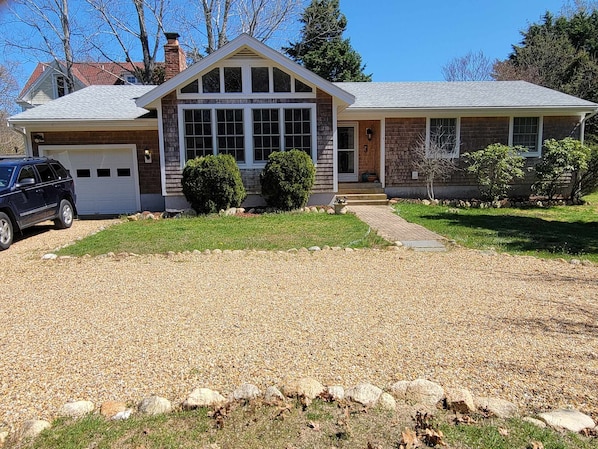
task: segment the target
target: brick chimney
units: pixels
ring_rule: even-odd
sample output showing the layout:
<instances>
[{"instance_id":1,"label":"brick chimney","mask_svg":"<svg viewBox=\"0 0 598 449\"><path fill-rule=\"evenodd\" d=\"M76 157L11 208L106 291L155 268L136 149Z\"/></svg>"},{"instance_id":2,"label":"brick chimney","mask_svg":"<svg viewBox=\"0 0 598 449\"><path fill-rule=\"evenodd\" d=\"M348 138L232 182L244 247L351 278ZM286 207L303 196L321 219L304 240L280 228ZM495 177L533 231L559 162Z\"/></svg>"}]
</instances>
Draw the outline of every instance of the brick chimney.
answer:
<instances>
[{"instance_id":1,"label":"brick chimney","mask_svg":"<svg viewBox=\"0 0 598 449\"><path fill-rule=\"evenodd\" d=\"M178 42L179 34L177 33L166 32L165 34L167 41L164 47L165 57L165 81L169 80L185 69L187 68L185 54Z\"/></svg>"}]
</instances>

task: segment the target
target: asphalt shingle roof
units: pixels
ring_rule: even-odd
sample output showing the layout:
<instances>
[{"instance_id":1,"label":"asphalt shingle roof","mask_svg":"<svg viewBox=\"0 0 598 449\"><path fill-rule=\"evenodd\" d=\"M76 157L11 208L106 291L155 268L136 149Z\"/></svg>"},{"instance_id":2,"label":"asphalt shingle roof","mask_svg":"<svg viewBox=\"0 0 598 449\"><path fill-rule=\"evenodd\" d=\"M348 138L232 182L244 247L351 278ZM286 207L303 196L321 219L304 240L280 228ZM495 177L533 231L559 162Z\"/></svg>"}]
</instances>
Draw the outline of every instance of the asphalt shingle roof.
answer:
<instances>
[{"instance_id":1,"label":"asphalt shingle roof","mask_svg":"<svg viewBox=\"0 0 598 449\"><path fill-rule=\"evenodd\" d=\"M584 100L553 90L522 81L490 81L486 82L384 82L366 83L362 82L334 83L339 87L356 96L356 102L348 108L421 109L492 108L577 107L585 107L596 108L598 104Z\"/></svg>"},{"instance_id":2,"label":"asphalt shingle roof","mask_svg":"<svg viewBox=\"0 0 598 449\"><path fill-rule=\"evenodd\" d=\"M90 86L45 104L28 110L11 117L11 121L25 121L76 120L80 121L89 120L131 120L139 118L150 111L136 106L135 99L150 91L157 86L137 85L118 85L104 86L96 85Z\"/></svg>"}]
</instances>

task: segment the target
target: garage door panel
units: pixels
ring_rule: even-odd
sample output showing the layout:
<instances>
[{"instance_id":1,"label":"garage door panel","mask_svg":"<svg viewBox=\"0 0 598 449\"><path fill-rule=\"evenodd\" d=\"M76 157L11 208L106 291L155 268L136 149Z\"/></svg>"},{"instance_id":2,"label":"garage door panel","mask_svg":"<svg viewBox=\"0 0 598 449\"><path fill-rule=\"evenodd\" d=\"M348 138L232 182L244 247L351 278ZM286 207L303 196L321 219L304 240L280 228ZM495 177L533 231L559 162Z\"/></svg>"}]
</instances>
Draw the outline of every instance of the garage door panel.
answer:
<instances>
[{"instance_id":1,"label":"garage door panel","mask_svg":"<svg viewBox=\"0 0 598 449\"><path fill-rule=\"evenodd\" d=\"M138 192L134 157L131 148L113 148L71 149L64 147L54 150L46 150L45 154L58 160L70 171L75 181L75 187L77 195L77 208L80 215L103 214L118 214L134 212L138 210Z\"/></svg>"}]
</instances>

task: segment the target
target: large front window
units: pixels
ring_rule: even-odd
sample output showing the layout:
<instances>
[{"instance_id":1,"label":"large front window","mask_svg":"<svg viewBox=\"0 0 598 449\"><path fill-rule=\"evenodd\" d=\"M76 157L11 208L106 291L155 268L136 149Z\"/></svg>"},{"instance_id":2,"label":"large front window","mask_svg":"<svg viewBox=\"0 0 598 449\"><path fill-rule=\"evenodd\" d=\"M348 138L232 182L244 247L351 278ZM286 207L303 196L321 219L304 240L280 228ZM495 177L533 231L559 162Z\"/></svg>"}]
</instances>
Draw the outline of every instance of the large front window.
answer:
<instances>
[{"instance_id":1,"label":"large front window","mask_svg":"<svg viewBox=\"0 0 598 449\"><path fill-rule=\"evenodd\" d=\"M181 136L181 143L184 147L184 161L211 154L231 154L237 162L248 166L265 163L272 152L299 149L312 156L315 143L314 123L311 122L315 117L315 106L305 107L295 107L289 104L282 105L248 105L225 108L212 107L208 108L186 109L181 105L181 117L184 121L184 131Z\"/></svg>"}]
</instances>

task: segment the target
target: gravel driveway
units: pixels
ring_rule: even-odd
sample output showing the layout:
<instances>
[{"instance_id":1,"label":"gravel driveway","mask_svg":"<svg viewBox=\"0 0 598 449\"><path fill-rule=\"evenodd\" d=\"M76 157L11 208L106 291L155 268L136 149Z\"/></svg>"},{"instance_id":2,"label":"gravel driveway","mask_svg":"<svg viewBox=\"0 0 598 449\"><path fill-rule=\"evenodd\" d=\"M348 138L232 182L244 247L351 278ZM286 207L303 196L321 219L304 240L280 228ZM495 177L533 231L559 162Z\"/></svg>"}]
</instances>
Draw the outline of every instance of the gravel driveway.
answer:
<instances>
[{"instance_id":1,"label":"gravel driveway","mask_svg":"<svg viewBox=\"0 0 598 449\"><path fill-rule=\"evenodd\" d=\"M0 299L0 420L14 425L30 418L49 418L66 400L139 400L149 394L160 394L178 403L196 386L207 386L227 393L243 382L252 382L263 388L282 383L286 377L313 376L325 384L353 385L364 380L385 387L398 380L424 377L444 385L469 387L475 394L496 396L516 402L530 410L571 405L598 418L598 268L524 257L489 256L457 248L446 253L416 253L409 250L300 253L253 253L206 255L103 257L46 261L39 259L44 253L110 222L77 221L69 231L47 231L16 243L10 250L0 253L3 283Z\"/></svg>"}]
</instances>

